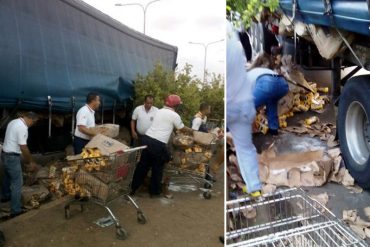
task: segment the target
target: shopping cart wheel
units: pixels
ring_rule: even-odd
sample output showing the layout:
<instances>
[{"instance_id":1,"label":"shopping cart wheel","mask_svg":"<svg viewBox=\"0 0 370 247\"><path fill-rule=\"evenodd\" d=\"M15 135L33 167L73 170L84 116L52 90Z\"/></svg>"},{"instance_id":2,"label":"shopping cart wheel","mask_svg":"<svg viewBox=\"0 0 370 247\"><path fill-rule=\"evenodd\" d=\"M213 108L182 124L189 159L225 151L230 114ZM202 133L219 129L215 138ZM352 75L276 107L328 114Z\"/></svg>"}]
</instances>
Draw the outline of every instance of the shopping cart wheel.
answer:
<instances>
[{"instance_id":1,"label":"shopping cart wheel","mask_svg":"<svg viewBox=\"0 0 370 247\"><path fill-rule=\"evenodd\" d=\"M208 191L207 191L203 193L203 197L206 199L211 199L212 196L210 192Z\"/></svg>"},{"instance_id":2,"label":"shopping cart wheel","mask_svg":"<svg viewBox=\"0 0 370 247\"><path fill-rule=\"evenodd\" d=\"M70 219L71 215L70 217L70 208L71 207L67 206L65 208L65 219Z\"/></svg>"},{"instance_id":3,"label":"shopping cart wheel","mask_svg":"<svg viewBox=\"0 0 370 247\"><path fill-rule=\"evenodd\" d=\"M212 188L212 184L208 183L210 182L205 182L204 184L204 188L207 189L211 189Z\"/></svg>"},{"instance_id":4,"label":"shopping cart wheel","mask_svg":"<svg viewBox=\"0 0 370 247\"><path fill-rule=\"evenodd\" d=\"M120 226L118 227L116 227L116 238L120 240L124 240L127 239L128 235L127 231Z\"/></svg>"},{"instance_id":5,"label":"shopping cart wheel","mask_svg":"<svg viewBox=\"0 0 370 247\"><path fill-rule=\"evenodd\" d=\"M147 220L146 216L141 212L138 212L137 215L137 219L138 223L142 224L146 224Z\"/></svg>"}]
</instances>

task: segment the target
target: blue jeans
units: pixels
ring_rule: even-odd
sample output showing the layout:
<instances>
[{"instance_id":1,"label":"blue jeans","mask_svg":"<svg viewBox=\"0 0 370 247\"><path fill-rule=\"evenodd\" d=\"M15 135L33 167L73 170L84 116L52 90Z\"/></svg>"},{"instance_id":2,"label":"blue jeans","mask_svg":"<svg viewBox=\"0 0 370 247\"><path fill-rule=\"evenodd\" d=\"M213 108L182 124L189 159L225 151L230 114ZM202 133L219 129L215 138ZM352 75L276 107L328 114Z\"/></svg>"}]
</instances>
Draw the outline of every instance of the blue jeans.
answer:
<instances>
[{"instance_id":1,"label":"blue jeans","mask_svg":"<svg viewBox=\"0 0 370 247\"><path fill-rule=\"evenodd\" d=\"M261 190L261 184L259 178L259 167L257 159L257 154L256 149L252 141L252 124L254 121L256 112L254 107L253 100L249 100L251 101L236 103L227 103L227 125L232 135L234 144L236 149L236 153L240 171L243 179L246 184L248 193L251 193L256 191Z\"/></svg>"},{"instance_id":2,"label":"blue jeans","mask_svg":"<svg viewBox=\"0 0 370 247\"><path fill-rule=\"evenodd\" d=\"M255 86L254 93L255 101L254 99L255 107L257 108L263 105L266 105L266 112L268 121L268 125L269 129L276 130L279 128L278 111L278 102L282 97L286 95L289 89L288 85L286 81L283 77L277 77L269 75L261 75L257 80Z\"/></svg>"},{"instance_id":3,"label":"blue jeans","mask_svg":"<svg viewBox=\"0 0 370 247\"><path fill-rule=\"evenodd\" d=\"M21 158L20 156L4 154L4 152L1 156L2 163L4 168L4 174L1 191L1 198L5 200L10 199L11 203L11 214L18 214L22 212L21 193L22 188L23 184L23 177L21 163Z\"/></svg>"}]
</instances>

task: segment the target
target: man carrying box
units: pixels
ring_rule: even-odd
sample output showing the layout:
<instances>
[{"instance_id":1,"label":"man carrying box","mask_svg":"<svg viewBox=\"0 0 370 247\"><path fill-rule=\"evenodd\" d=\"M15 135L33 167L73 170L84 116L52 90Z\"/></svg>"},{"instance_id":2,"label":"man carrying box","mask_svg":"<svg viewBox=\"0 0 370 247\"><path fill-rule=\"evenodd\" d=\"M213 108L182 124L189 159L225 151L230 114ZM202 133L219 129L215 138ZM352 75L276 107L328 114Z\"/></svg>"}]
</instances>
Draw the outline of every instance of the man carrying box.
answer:
<instances>
[{"instance_id":1,"label":"man carrying box","mask_svg":"<svg viewBox=\"0 0 370 247\"><path fill-rule=\"evenodd\" d=\"M88 93L86 101L86 105L80 108L76 116L76 127L74 135L74 140L73 144L74 148L74 154L80 154L85 146L91 139L91 138L99 133L96 129L92 129L95 127L95 112L100 106L100 98L98 94L94 93Z\"/></svg>"}]
</instances>

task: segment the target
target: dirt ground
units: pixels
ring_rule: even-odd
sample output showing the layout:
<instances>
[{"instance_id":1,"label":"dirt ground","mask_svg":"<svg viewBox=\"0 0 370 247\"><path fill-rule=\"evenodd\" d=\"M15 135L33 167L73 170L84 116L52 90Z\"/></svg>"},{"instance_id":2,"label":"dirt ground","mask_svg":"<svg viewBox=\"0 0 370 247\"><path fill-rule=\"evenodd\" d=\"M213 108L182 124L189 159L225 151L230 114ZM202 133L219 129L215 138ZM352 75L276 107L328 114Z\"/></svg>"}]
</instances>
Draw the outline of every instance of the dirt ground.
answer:
<instances>
[{"instance_id":1,"label":"dirt ground","mask_svg":"<svg viewBox=\"0 0 370 247\"><path fill-rule=\"evenodd\" d=\"M148 218L147 224L143 225L136 223L136 210L124 200L120 199L111 204L111 208L129 234L128 239L119 241L115 236L115 229L114 225L104 228L97 226L93 222L108 215L103 208L96 205L89 205L83 213L79 213L79 207L71 208L71 219L67 220L64 217L64 207L67 197L44 205L40 209L31 211L18 217L0 224L0 229L4 232L7 242L6 247L79 247L88 246L110 247L117 246L134 247L143 246L157 247L175 246L179 247L196 246L202 247L213 246L222 246L218 239L224 230L224 173L222 169L216 177L217 181L214 186L211 199L207 200L203 198L200 190L188 192L173 192L174 198L170 199L159 198L153 199L145 194L136 195L136 200Z\"/></svg>"}]
</instances>

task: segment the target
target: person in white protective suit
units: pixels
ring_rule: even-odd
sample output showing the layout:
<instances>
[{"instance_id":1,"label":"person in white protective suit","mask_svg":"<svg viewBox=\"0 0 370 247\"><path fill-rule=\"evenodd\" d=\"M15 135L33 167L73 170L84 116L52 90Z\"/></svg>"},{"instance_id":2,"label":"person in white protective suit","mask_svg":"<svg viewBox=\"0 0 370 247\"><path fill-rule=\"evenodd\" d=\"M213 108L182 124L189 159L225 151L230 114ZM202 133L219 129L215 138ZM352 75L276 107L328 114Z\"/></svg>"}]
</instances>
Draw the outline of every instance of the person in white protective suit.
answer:
<instances>
[{"instance_id":1,"label":"person in white protective suit","mask_svg":"<svg viewBox=\"0 0 370 247\"><path fill-rule=\"evenodd\" d=\"M231 133L236 150L237 159L242 177L246 185L245 191L253 197L257 197L261 195L261 184L259 178L259 170L256 149L252 142L252 124L254 121L256 113L253 96L254 82L247 80L247 73L245 68L246 60L243 49L238 36L231 23L227 22L227 63L226 67L227 71L227 78L226 82L227 88L227 127Z\"/></svg>"}]
</instances>

